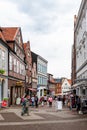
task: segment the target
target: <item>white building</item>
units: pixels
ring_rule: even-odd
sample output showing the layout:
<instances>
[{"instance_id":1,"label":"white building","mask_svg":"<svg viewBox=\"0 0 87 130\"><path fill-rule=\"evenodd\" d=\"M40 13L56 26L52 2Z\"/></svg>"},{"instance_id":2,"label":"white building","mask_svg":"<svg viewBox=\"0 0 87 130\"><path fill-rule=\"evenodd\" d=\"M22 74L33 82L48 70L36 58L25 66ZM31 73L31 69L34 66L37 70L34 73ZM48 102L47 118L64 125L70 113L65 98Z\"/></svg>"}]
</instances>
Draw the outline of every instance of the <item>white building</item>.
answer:
<instances>
[{"instance_id":1,"label":"white building","mask_svg":"<svg viewBox=\"0 0 87 130\"><path fill-rule=\"evenodd\" d=\"M47 62L48 64L47 60L46 60L42 57L41 56L34 53L34 52L30 53L32 54L32 62L35 62L36 64L37 79L37 94L38 98L42 97L46 95L47 95L47 83L48 79L47 74Z\"/></svg>"},{"instance_id":2,"label":"white building","mask_svg":"<svg viewBox=\"0 0 87 130\"><path fill-rule=\"evenodd\" d=\"M62 95L67 95L71 90L71 80L65 78L65 80L64 78L61 86L62 91Z\"/></svg>"},{"instance_id":3,"label":"white building","mask_svg":"<svg viewBox=\"0 0 87 130\"><path fill-rule=\"evenodd\" d=\"M74 85L76 88L76 94L81 96L86 95L87 95L87 0L82 0L78 14L77 18L76 19L74 30L74 34L75 34L74 38L76 51L76 84Z\"/></svg>"},{"instance_id":4,"label":"white building","mask_svg":"<svg viewBox=\"0 0 87 130\"><path fill-rule=\"evenodd\" d=\"M8 49L6 45L7 44L3 42L5 41L0 40L0 103L1 105L1 101L5 98L8 98Z\"/></svg>"}]
</instances>

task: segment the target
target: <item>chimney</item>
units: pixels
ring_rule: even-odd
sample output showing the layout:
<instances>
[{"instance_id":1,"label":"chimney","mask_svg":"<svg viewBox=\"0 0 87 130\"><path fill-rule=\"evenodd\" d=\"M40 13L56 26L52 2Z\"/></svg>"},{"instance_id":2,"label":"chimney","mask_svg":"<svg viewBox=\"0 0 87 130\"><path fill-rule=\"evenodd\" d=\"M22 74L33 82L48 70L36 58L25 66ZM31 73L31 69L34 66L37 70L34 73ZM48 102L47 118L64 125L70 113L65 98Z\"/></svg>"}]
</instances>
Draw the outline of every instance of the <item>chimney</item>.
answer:
<instances>
[{"instance_id":1,"label":"chimney","mask_svg":"<svg viewBox=\"0 0 87 130\"><path fill-rule=\"evenodd\" d=\"M2 33L2 28L0 26L0 30Z\"/></svg>"},{"instance_id":2,"label":"chimney","mask_svg":"<svg viewBox=\"0 0 87 130\"><path fill-rule=\"evenodd\" d=\"M74 27L76 25L77 17L78 16L74 15Z\"/></svg>"}]
</instances>

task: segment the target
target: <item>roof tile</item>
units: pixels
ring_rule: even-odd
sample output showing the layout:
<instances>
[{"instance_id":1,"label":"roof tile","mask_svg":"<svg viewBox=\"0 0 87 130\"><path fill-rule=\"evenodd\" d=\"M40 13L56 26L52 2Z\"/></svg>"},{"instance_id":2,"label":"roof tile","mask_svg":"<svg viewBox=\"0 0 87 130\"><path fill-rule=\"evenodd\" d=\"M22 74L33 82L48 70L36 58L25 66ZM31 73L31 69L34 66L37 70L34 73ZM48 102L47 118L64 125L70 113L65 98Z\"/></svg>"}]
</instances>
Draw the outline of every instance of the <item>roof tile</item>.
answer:
<instances>
[{"instance_id":1,"label":"roof tile","mask_svg":"<svg viewBox=\"0 0 87 130\"><path fill-rule=\"evenodd\" d=\"M2 31L2 34L5 40L8 41L13 41L15 37L15 35L18 29L18 27L1 27Z\"/></svg>"}]
</instances>

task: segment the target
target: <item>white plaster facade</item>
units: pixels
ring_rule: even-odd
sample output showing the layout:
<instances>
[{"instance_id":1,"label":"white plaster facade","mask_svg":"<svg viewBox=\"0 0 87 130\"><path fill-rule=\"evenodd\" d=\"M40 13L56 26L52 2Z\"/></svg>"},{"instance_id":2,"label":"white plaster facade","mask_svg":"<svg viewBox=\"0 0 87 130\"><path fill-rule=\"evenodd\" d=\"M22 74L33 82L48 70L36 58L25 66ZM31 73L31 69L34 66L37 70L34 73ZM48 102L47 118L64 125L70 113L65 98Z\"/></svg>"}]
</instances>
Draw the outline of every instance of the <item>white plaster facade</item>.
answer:
<instances>
[{"instance_id":1,"label":"white plaster facade","mask_svg":"<svg viewBox=\"0 0 87 130\"><path fill-rule=\"evenodd\" d=\"M80 81L83 79L87 79L87 2L86 0L82 0L80 8L78 14L75 27L74 31L75 33L75 44L76 46L75 45L76 51L76 78L79 82ZM76 94L81 96L87 94L87 88L86 90L87 85L86 81L85 84L82 84L81 81L79 85L77 85L77 90ZM83 93L84 90L82 89L85 88L85 93Z\"/></svg>"},{"instance_id":2,"label":"white plaster facade","mask_svg":"<svg viewBox=\"0 0 87 130\"><path fill-rule=\"evenodd\" d=\"M5 47L5 43L4 45L2 41L0 41L0 70L4 69L3 70L6 72L4 74L0 74L0 104L3 99L4 98L8 98L8 76L7 78L8 74L8 50L6 46Z\"/></svg>"},{"instance_id":3,"label":"white plaster facade","mask_svg":"<svg viewBox=\"0 0 87 130\"><path fill-rule=\"evenodd\" d=\"M64 80L61 86L62 90L62 95L66 95L70 92L71 88L71 85L67 79L64 79Z\"/></svg>"}]
</instances>

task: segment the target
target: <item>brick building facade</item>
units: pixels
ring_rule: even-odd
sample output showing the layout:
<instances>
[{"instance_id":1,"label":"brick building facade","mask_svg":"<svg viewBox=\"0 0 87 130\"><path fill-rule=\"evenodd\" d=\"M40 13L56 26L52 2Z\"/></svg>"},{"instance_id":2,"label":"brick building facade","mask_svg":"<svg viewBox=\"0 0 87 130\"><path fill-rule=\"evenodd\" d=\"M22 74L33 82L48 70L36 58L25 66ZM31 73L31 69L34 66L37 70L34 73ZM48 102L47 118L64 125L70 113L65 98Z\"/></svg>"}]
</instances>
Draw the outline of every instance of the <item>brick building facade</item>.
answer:
<instances>
[{"instance_id":1,"label":"brick building facade","mask_svg":"<svg viewBox=\"0 0 87 130\"><path fill-rule=\"evenodd\" d=\"M17 96L18 97L22 97L25 91L25 65L26 65L24 61L25 55L24 53L23 42L22 38L21 29L17 27L4 27L0 28L2 29L2 35L4 39L4 40L8 46L9 48L8 53L9 51L8 56L8 83L9 99L9 105L15 105L16 101Z\"/></svg>"},{"instance_id":2,"label":"brick building facade","mask_svg":"<svg viewBox=\"0 0 87 130\"><path fill-rule=\"evenodd\" d=\"M25 53L25 57L26 67L26 80L25 78L26 82L25 85L26 93L30 95L31 91L30 89L32 88L32 59L31 54L30 43L28 40L28 42L23 44Z\"/></svg>"}]
</instances>

